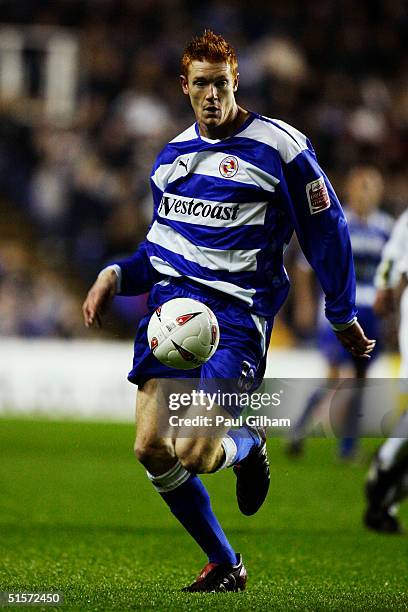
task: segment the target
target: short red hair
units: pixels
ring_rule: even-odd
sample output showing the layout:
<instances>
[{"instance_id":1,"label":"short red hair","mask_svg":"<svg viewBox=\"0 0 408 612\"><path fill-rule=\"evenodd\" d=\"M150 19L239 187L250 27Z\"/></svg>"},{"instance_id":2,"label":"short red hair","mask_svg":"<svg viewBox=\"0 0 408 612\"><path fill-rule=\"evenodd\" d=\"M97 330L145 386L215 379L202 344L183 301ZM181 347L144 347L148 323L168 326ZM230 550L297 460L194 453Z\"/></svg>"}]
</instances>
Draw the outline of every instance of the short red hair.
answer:
<instances>
[{"instance_id":1,"label":"short red hair","mask_svg":"<svg viewBox=\"0 0 408 612\"><path fill-rule=\"evenodd\" d=\"M188 75L188 68L192 61L197 60L195 61L226 62L231 66L231 72L234 78L237 75L238 63L236 54L234 48L220 35L216 34L212 31L206 29L200 37L194 37L186 47L183 54L181 62L182 69L182 73L186 78Z\"/></svg>"}]
</instances>

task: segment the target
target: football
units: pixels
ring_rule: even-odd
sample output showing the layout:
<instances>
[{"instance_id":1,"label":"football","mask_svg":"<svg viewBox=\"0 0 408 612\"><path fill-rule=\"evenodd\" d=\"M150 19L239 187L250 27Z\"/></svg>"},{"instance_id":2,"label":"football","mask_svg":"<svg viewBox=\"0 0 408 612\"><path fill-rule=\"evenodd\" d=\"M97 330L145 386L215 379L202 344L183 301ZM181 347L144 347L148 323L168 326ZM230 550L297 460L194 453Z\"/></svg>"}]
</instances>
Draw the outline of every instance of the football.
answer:
<instances>
[{"instance_id":1,"label":"football","mask_svg":"<svg viewBox=\"0 0 408 612\"><path fill-rule=\"evenodd\" d=\"M147 332L150 349L154 356L163 364L173 368L182 369L192 369L200 366L209 360L216 351L219 340L219 327L217 319L212 310L203 303L189 298L175 298L165 303L156 309L150 319Z\"/></svg>"}]
</instances>

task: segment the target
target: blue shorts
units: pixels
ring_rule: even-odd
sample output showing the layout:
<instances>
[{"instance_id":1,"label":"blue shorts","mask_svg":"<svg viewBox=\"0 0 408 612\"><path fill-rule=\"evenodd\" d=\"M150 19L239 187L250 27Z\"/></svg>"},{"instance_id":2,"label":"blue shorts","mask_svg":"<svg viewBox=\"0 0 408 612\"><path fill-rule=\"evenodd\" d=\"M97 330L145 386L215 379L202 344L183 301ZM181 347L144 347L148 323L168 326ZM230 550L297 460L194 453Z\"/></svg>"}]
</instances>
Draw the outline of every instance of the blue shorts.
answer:
<instances>
[{"instance_id":1,"label":"blue shorts","mask_svg":"<svg viewBox=\"0 0 408 612\"><path fill-rule=\"evenodd\" d=\"M353 363L354 358L341 344L337 338L329 323L324 319L320 324L318 331L318 347L331 365L336 365L349 364ZM364 331L366 336L370 339L376 339L377 343L375 348L371 355L371 360L367 364L371 363L378 355L380 351L380 344L379 340L380 330L379 322L371 307L363 306L358 307L358 320Z\"/></svg>"},{"instance_id":2,"label":"blue shorts","mask_svg":"<svg viewBox=\"0 0 408 612\"><path fill-rule=\"evenodd\" d=\"M203 387L208 387L209 379L226 379L242 383L242 376L246 377L245 391L254 391L261 383L266 369L266 356L273 324L273 318L263 319L264 329L263 338L247 308L236 301L230 301L225 297L193 287L175 281L165 285L156 284L150 292L148 303L149 312L140 322L134 345L133 367L128 376L128 380L140 387L150 378L198 379ZM176 297L187 297L206 303L216 315L220 329L220 340L217 350L208 362L197 368L189 370L181 370L169 367L160 363L151 352L147 338L147 327L152 314L158 306Z\"/></svg>"}]
</instances>

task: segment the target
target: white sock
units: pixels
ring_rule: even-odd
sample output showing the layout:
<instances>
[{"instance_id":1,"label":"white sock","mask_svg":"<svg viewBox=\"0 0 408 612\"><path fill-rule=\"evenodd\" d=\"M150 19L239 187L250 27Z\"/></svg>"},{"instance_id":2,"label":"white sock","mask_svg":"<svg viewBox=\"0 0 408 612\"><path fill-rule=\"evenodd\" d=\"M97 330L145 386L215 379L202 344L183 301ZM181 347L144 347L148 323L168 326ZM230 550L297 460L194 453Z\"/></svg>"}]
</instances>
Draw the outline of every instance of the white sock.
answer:
<instances>
[{"instance_id":1,"label":"white sock","mask_svg":"<svg viewBox=\"0 0 408 612\"><path fill-rule=\"evenodd\" d=\"M161 493L172 491L188 480L191 474L191 473L184 468L179 460L178 460L175 465L166 472L160 475L155 476L146 471L148 477L157 491Z\"/></svg>"},{"instance_id":2,"label":"white sock","mask_svg":"<svg viewBox=\"0 0 408 612\"><path fill-rule=\"evenodd\" d=\"M237 453L237 447L235 441L227 434L223 439L221 444L224 450L225 457L223 462L219 468L217 468L217 472L225 468L230 467L233 463Z\"/></svg>"}]
</instances>

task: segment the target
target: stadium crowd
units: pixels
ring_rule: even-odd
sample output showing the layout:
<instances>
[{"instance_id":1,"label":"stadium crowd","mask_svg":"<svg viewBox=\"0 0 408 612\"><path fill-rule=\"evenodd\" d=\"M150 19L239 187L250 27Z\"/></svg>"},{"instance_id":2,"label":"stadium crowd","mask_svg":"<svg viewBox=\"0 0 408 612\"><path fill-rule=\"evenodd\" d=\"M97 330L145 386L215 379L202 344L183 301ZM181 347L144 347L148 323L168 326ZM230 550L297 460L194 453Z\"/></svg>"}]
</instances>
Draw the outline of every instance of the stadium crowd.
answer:
<instances>
[{"instance_id":1,"label":"stadium crowd","mask_svg":"<svg viewBox=\"0 0 408 612\"><path fill-rule=\"evenodd\" d=\"M375 0L369 3L356 3L349 0L317 0L312 3L282 0L271 3L253 0L250 12L244 0L198 3L187 0L44 0L33 3L8 0L2 1L2 23L19 27L23 24L69 28L80 41L80 70L75 113L69 125L54 123L11 100L0 103L0 197L10 206L19 208L35 231L34 249L45 267L51 260L54 271L34 280L33 267L19 260L27 278L40 294L65 292L61 278L54 284L51 277L57 269L79 275L85 287L104 264L133 251L143 237L152 212L148 179L153 160L165 142L194 121L188 104L180 93L178 80L180 51L188 37L209 27L229 38L239 51L239 69L242 81L237 99L246 107L289 122L308 135L340 197L343 193L344 178L351 165L363 161L375 164L385 175L384 209L397 216L408 203L408 55L405 42L408 36L408 8L405 0ZM19 320L0 325L0 334L75 335L80 332L72 316L72 298L58 323L50 321L57 309L51 305L44 308L36 326ZM11 285L17 302L26 302L25 283L15 282L3 249L0 253L0 314L9 310L16 319L27 317L22 310L9 305ZM144 308L143 298L116 303L117 314L126 320L136 320ZM39 69L35 56L28 65L33 74Z\"/></svg>"}]
</instances>

